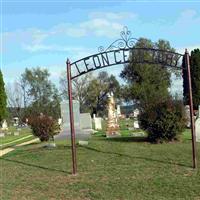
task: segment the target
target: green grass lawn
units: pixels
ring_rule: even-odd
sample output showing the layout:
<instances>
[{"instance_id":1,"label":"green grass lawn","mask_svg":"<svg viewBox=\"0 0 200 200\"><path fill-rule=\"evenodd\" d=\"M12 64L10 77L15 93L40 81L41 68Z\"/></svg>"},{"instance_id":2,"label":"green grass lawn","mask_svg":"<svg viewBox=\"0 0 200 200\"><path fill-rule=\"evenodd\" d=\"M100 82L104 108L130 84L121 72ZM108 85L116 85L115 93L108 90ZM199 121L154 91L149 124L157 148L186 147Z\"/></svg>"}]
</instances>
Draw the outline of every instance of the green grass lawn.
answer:
<instances>
[{"instance_id":1,"label":"green grass lawn","mask_svg":"<svg viewBox=\"0 0 200 200\"><path fill-rule=\"evenodd\" d=\"M1 177L0 184L1 190L0 199L5 200L13 199L26 200L82 200L94 200L98 199L103 200L139 200L148 199L152 200L172 199L184 199L188 200L192 199L196 200L200 199L200 175L199 170L194 170L191 168L192 164L191 140L188 131L185 131L182 142L159 144L151 144L131 138L124 140L125 136L121 140L107 139L100 134L94 135L90 140L88 146L77 146L78 176L71 176L71 151L69 142L61 142L57 144L57 148L53 149L44 148L41 143L19 147L14 151L4 156L0 159L1 165ZM197 145L199 154L200 144ZM198 156L199 166L200 160Z\"/></svg>"},{"instance_id":2,"label":"green grass lawn","mask_svg":"<svg viewBox=\"0 0 200 200\"><path fill-rule=\"evenodd\" d=\"M1 149L6 147L15 145L19 143L27 141L34 138L35 137L31 135L33 134L32 133L30 128L23 128L19 130L16 130L18 129L14 127L10 127L8 131L5 132L5 137L1 137L0 140ZM13 143L13 141L19 140L20 139L26 137L27 136L31 136L31 137L23 139L25 140L18 141ZM15 132L19 132L19 135L15 136L14 133ZM11 132L11 135L8 135L7 132ZM7 144L8 143L10 144Z\"/></svg>"}]
</instances>

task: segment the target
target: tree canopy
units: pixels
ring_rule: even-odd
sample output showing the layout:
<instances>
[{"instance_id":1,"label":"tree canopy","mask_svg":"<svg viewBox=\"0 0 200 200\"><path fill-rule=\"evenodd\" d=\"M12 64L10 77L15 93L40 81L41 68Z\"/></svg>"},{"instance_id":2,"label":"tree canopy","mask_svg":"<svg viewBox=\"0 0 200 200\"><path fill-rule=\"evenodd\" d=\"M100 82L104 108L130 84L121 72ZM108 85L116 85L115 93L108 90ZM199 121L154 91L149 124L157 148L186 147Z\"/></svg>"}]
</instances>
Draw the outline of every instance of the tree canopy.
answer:
<instances>
[{"instance_id":1,"label":"tree canopy","mask_svg":"<svg viewBox=\"0 0 200 200\"><path fill-rule=\"evenodd\" d=\"M0 124L4 118L5 120L5 118L7 115L7 107L6 109L7 103L7 98L4 85L5 85L4 82L3 77L3 75L0 69Z\"/></svg>"},{"instance_id":2,"label":"tree canopy","mask_svg":"<svg viewBox=\"0 0 200 200\"><path fill-rule=\"evenodd\" d=\"M30 101L30 104L26 110L26 115L32 114L37 115L41 113L57 118L60 116L60 108L59 104L60 102L60 98L58 94L58 91L56 87L50 80L50 74L47 69L42 69L38 67L37 68L27 69L25 71L22 75L22 79L25 83L26 81L27 89L27 93L29 97Z\"/></svg>"},{"instance_id":3,"label":"tree canopy","mask_svg":"<svg viewBox=\"0 0 200 200\"><path fill-rule=\"evenodd\" d=\"M198 109L198 105L200 105L200 49L195 49L191 52L190 61L191 81L192 85L193 101L193 103L194 109ZM183 73L183 88L184 102L185 104L189 104L188 86L187 70L185 65L185 61L183 57L183 64L184 68Z\"/></svg>"},{"instance_id":4,"label":"tree canopy","mask_svg":"<svg viewBox=\"0 0 200 200\"><path fill-rule=\"evenodd\" d=\"M171 73L166 67L159 64L137 64L133 62L133 56L130 51L130 63L124 66L124 68L120 76L128 83L124 87L123 92L124 90L124 96L126 100L133 101L139 104L141 109L144 109L148 107L152 106L157 102L161 102L165 100L169 97L170 77ZM174 51L169 42L164 40L160 40L156 43L153 43L150 39L140 38L138 42L136 43L135 47L139 48L142 47L154 48L162 50L167 50ZM149 55L147 52L144 55L146 61L150 55ZM138 55L133 55L136 56Z\"/></svg>"},{"instance_id":5,"label":"tree canopy","mask_svg":"<svg viewBox=\"0 0 200 200\"><path fill-rule=\"evenodd\" d=\"M120 98L121 92L121 88L119 83L115 77L116 76L110 75L104 71L100 71L97 76L95 76L91 73L89 73L83 76L77 78L72 81L72 88L73 98L79 101L80 103L80 108L81 112L89 112L92 114L104 115L106 111L107 94L112 91L113 92L116 99L119 100ZM67 83L66 76L62 76L60 79L61 91L64 97L64 99L68 99L67 90Z\"/></svg>"},{"instance_id":6,"label":"tree canopy","mask_svg":"<svg viewBox=\"0 0 200 200\"><path fill-rule=\"evenodd\" d=\"M112 91L116 100L118 99L119 100L120 99L121 91L120 85L115 76L111 75L109 76L107 72L103 71L101 71L96 78L93 78L89 84L87 90L86 104L92 114L104 115L106 113L107 99L107 94Z\"/></svg>"}]
</instances>

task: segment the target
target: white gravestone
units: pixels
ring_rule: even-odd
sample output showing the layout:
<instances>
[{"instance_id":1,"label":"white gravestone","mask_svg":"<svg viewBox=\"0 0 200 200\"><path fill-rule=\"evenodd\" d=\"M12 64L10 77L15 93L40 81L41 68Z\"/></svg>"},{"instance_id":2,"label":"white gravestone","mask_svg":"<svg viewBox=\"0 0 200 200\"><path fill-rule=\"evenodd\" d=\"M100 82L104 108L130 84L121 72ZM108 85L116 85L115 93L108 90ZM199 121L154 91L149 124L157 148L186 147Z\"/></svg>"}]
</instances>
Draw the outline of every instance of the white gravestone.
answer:
<instances>
[{"instance_id":1,"label":"white gravestone","mask_svg":"<svg viewBox=\"0 0 200 200\"><path fill-rule=\"evenodd\" d=\"M62 101L60 107L61 105L61 110L62 124L62 128L65 129L70 129L70 119L69 106L69 102L67 101ZM80 106L79 101L75 100L73 100L73 107L74 123L75 129L80 129Z\"/></svg>"},{"instance_id":2,"label":"white gravestone","mask_svg":"<svg viewBox=\"0 0 200 200\"><path fill-rule=\"evenodd\" d=\"M4 120L2 124L2 130L8 130L8 126L6 120Z\"/></svg>"},{"instance_id":3,"label":"white gravestone","mask_svg":"<svg viewBox=\"0 0 200 200\"><path fill-rule=\"evenodd\" d=\"M190 117L190 106L188 105L185 106L185 111L186 123L186 127L189 128L190 128L190 122L191 124Z\"/></svg>"},{"instance_id":4,"label":"white gravestone","mask_svg":"<svg viewBox=\"0 0 200 200\"><path fill-rule=\"evenodd\" d=\"M61 127L61 132L57 135L54 137L56 141L57 140L70 139L71 137L70 117L69 108L69 101L64 101L60 103L61 111L62 122ZM81 129L80 116L80 105L79 101L75 100L73 100L73 109L74 121L75 135L76 139L82 139L84 140L89 138L91 132Z\"/></svg>"},{"instance_id":5,"label":"white gravestone","mask_svg":"<svg viewBox=\"0 0 200 200\"><path fill-rule=\"evenodd\" d=\"M19 136L19 132L14 132L14 136Z\"/></svg>"},{"instance_id":6,"label":"white gravestone","mask_svg":"<svg viewBox=\"0 0 200 200\"><path fill-rule=\"evenodd\" d=\"M14 122L13 126L15 126L15 127L19 125L19 118L17 117L15 117L13 118Z\"/></svg>"},{"instance_id":7,"label":"white gravestone","mask_svg":"<svg viewBox=\"0 0 200 200\"><path fill-rule=\"evenodd\" d=\"M80 113L80 125L81 129L92 129L92 121L90 113Z\"/></svg>"},{"instance_id":8,"label":"white gravestone","mask_svg":"<svg viewBox=\"0 0 200 200\"><path fill-rule=\"evenodd\" d=\"M102 118L98 117L96 117L95 116L94 121L95 130L102 130Z\"/></svg>"},{"instance_id":9,"label":"white gravestone","mask_svg":"<svg viewBox=\"0 0 200 200\"><path fill-rule=\"evenodd\" d=\"M121 112L120 105L117 105L117 117L121 117Z\"/></svg>"},{"instance_id":10,"label":"white gravestone","mask_svg":"<svg viewBox=\"0 0 200 200\"><path fill-rule=\"evenodd\" d=\"M139 123L136 119L136 122L135 120L133 125L135 129L139 129Z\"/></svg>"},{"instance_id":11,"label":"white gravestone","mask_svg":"<svg viewBox=\"0 0 200 200\"><path fill-rule=\"evenodd\" d=\"M200 142L200 106L199 104L198 114L197 118L195 122L196 138L196 142Z\"/></svg>"},{"instance_id":12,"label":"white gravestone","mask_svg":"<svg viewBox=\"0 0 200 200\"><path fill-rule=\"evenodd\" d=\"M137 118L139 114L139 109L136 108L133 112L134 118Z\"/></svg>"},{"instance_id":13,"label":"white gravestone","mask_svg":"<svg viewBox=\"0 0 200 200\"><path fill-rule=\"evenodd\" d=\"M4 133L0 133L0 137L5 137L5 134Z\"/></svg>"}]
</instances>

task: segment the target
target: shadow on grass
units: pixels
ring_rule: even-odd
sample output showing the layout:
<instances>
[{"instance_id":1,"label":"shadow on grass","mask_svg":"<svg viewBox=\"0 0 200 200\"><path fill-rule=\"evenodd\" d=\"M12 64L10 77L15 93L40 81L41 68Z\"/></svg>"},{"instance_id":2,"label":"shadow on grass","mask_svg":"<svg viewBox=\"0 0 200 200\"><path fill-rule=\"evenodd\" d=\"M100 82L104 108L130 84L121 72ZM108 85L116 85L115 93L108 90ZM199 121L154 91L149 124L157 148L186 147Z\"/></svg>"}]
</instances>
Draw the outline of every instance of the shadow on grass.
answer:
<instances>
[{"instance_id":1,"label":"shadow on grass","mask_svg":"<svg viewBox=\"0 0 200 200\"><path fill-rule=\"evenodd\" d=\"M104 151L90 147L86 146L80 146L81 148L85 148L85 149L101 153L115 155L119 156L126 157L133 159L137 159L149 161L154 162L166 164L175 165L173 164L180 166L192 168L192 166L179 163L173 163L168 161L158 160L150 158L143 157L137 156L131 156L126 154L118 153L114 152Z\"/></svg>"},{"instance_id":2,"label":"shadow on grass","mask_svg":"<svg viewBox=\"0 0 200 200\"><path fill-rule=\"evenodd\" d=\"M123 137L118 137L108 138L104 138L108 141L119 142L147 142L147 137L135 137L127 136L121 136Z\"/></svg>"},{"instance_id":3,"label":"shadow on grass","mask_svg":"<svg viewBox=\"0 0 200 200\"><path fill-rule=\"evenodd\" d=\"M69 175L70 174L72 174L70 172L62 170L49 168L48 167L40 166L28 163L23 162L21 161L8 159L6 158L0 158L2 160L15 163L20 164L31 167L33 167L46 170L51 171L53 171L65 173Z\"/></svg>"}]
</instances>

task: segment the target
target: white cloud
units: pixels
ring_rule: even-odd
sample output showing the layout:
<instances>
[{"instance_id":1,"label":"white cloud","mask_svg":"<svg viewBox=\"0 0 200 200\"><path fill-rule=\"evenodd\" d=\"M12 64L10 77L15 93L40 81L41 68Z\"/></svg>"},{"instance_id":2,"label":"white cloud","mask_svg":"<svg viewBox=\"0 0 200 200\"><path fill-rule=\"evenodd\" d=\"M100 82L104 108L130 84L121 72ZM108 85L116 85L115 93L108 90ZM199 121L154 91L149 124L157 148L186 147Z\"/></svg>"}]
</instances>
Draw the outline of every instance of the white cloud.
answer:
<instances>
[{"instance_id":1,"label":"white cloud","mask_svg":"<svg viewBox=\"0 0 200 200\"><path fill-rule=\"evenodd\" d=\"M200 50L200 44L196 45L195 45L183 47L177 47L176 50L178 53L184 54L187 47L187 50L189 53L193 50L199 48Z\"/></svg>"},{"instance_id":2,"label":"white cloud","mask_svg":"<svg viewBox=\"0 0 200 200\"><path fill-rule=\"evenodd\" d=\"M68 23L61 23L54 26L49 29L45 30L40 29L36 28L31 28L23 30L18 30L11 32L7 32L3 33L3 50L12 49L13 45L18 46L16 47L21 47L26 50L33 52L40 51L61 51L61 50L65 51L65 48L61 48L54 44L46 44L46 41L50 38L54 38L56 41L56 37L64 36L65 37L75 37L79 38L87 36L102 37L113 38L117 36L122 29L124 25L120 20L123 20L132 18L137 15L131 13L121 12L117 13L111 12L94 12L89 14L88 18L89 19L76 24Z\"/></svg>"},{"instance_id":3,"label":"white cloud","mask_svg":"<svg viewBox=\"0 0 200 200\"><path fill-rule=\"evenodd\" d=\"M137 17L137 14L128 12L93 12L89 14L89 17L93 19L96 18L100 18L112 20L119 20L128 19L132 19Z\"/></svg>"},{"instance_id":4,"label":"white cloud","mask_svg":"<svg viewBox=\"0 0 200 200\"><path fill-rule=\"evenodd\" d=\"M62 51L60 52L69 51L73 52L76 51L83 51L86 49L82 47L68 47L57 45L46 45L40 44L36 44L34 45L23 45L23 48L31 52L44 51L44 50L49 51Z\"/></svg>"},{"instance_id":5,"label":"white cloud","mask_svg":"<svg viewBox=\"0 0 200 200\"><path fill-rule=\"evenodd\" d=\"M180 15L177 19L172 25L173 26L165 27L166 31L168 29L170 34L183 36L184 35L188 35L188 37L191 37L191 30L194 30L194 27L199 27L200 23L200 18L198 13L194 10L183 10ZM198 29L193 33L195 34L200 34L200 33L197 33ZM190 33L190 35L187 34Z\"/></svg>"}]
</instances>

